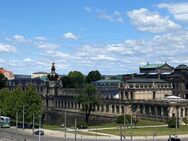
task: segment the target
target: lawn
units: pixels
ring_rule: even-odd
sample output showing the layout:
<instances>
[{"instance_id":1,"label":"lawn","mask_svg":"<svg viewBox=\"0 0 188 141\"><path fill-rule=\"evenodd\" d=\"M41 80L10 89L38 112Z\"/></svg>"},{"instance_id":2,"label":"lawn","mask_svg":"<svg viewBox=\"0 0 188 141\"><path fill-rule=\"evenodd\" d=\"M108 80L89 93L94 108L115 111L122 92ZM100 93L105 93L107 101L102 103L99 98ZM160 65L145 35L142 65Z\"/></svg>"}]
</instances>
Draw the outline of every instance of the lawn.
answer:
<instances>
[{"instance_id":1,"label":"lawn","mask_svg":"<svg viewBox=\"0 0 188 141\"><path fill-rule=\"evenodd\" d=\"M125 135L130 136L130 135L137 136L152 136L154 134L159 135L163 135L176 134L176 130L175 128L161 127L153 127L151 128L136 128L130 129L132 128L125 129ZM108 129L104 130L98 130L98 132L103 133L111 134L116 135L120 135L120 129ZM177 134L187 134L188 132L187 133L188 129L188 126L181 126L181 127L177 129ZM124 134L124 131L123 132Z\"/></svg>"},{"instance_id":2,"label":"lawn","mask_svg":"<svg viewBox=\"0 0 188 141\"><path fill-rule=\"evenodd\" d=\"M141 119L143 120L139 120L138 124L135 126L145 126L160 125L165 125L166 123L162 121L155 121L149 120L145 120ZM116 127L119 125L114 122L109 122L111 123L104 123L99 125L91 126L87 127L90 129L97 128L105 128Z\"/></svg>"},{"instance_id":3,"label":"lawn","mask_svg":"<svg viewBox=\"0 0 188 141\"><path fill-rule=\"evenodd\" d=\"M61 130L61 127L57 125L53 124L44 124L43 123L42 128L52 130Z\"/></svg>"},{"instance_id":4,"label":"lawn","mask_svg":"<svg viewBox=\"0 0 188 141\"><path fill-rule=\"evenodd\" d=\"M88 126L89 129L102 128L106 128L115 127L119 126L114 122L108 122L110 123L105 123L97 125L92 126Z\"/></svg>"},{"instance_id":5,"label":"lawn","mask_svg":"<svg viewBox=\"0 0 188 141\"><path fill-rule=\"evenodd\" d=\"M136 126L146 126L159 125L163 125L167 124L163 121L159 121L147 120L142 119L141 121L140 119Z\"/></svg>"}]
</instances>

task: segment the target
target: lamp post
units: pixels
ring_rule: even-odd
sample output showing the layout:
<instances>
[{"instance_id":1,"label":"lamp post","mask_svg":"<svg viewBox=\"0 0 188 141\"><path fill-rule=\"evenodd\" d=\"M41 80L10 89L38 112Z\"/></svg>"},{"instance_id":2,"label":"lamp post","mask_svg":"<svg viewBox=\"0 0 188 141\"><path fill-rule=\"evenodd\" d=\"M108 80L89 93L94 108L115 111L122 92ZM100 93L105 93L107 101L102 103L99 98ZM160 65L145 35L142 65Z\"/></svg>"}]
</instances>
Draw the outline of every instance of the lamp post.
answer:
<instances>
[{"instance_id":1,"label":"lamp post","mask_svg":"<svg viewBox=\"0 0 188 141\"><path fill-rule=\"evenodd\" d=\"M33 114L33 133L34 133L35 125L35 114ZM34 134L33 134L33 135L34 135Z\"/></svg>"},{"instance_id":2,"label":"lamp post","mask_svg":"<svg viewBox=\"0 0 188 141\"><path fill-rule=\"evenodd\" d=\"M0 110L0 136L2 134L1 129L1 107Z\"/></svg>"},{"instance_id":3,"label":"lamp post","mask_svg":"<svg viewBox=\"0 0 188 141\"><path fill-rule=\"evenodd\" d=\"M77 119L75 117L75 141L77 140Z\"/></svg>"},{"instance_id":4,"label":"lamp post","mask_svg":"<svg viewBox=\"0 0 188 141\"><path fill-rule=\"evenodd\" d=\"M17 134L18 130L17 132L18 126L18 110L16 113L16 139L18 137Z\"/></svg>"},{"instance_id":5,"label":"lamp post","mask_svg":"<svg viewBox=\"0 0 188 141\"><path fill-rule=\"evenodd\" d=\"M39 141L41 140L41 115L39 115Z\"/></svg>"},{"instance_id":6,"label":"lamp post","mask_svg":"<svg viewBox=\"0 0 188 141\"><path fill-rule=\"evenodd\" d=\"M65 110L65 114L64 121L65 119L64 124L65 122L64 126L65 130L64 136L66 139L66 108Z\"/></svg>"},{"instance_id":7,"label":"lamp post","mask_svg":"<svg viewBox=\"0 0 188 141\"><path fill-rule=\"evenodd\" d=\"M175 132L176 134L177 137L177 133L178 121L179 114L178 103L179 103L177 98L176 112L176 128L175 126L176 130Z\"/></svg>"},{"instance_id":8,"label":"lamp post","mask_svg":"<svg viewBox=\"0 0 188 141\"><path fill-rule=\"evenodd\" d=\"M125 137L125 111L124 113L124 139Z\"/></svg>"},{"instance_id":9,"label":"lamp post","mask_svg":"<svg viewBox=\"0 0 188 141\"><path fill-rule=\"evenodd\" d=\"M25 106L23 104L23 126L22 127L24 131L24 122L25 118L24 120L25 113L24 109L25 111Z\"/></svg>"}]
</instances>

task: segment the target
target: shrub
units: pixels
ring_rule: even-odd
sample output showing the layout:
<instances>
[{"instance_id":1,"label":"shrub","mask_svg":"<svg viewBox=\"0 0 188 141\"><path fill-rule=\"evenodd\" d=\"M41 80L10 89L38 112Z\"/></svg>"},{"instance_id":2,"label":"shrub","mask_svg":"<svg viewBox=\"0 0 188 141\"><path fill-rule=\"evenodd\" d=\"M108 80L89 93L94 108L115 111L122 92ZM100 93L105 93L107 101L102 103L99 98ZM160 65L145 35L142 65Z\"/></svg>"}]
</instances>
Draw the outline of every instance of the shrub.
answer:
<instances>
[{"instance_id":1,"label":"shrub","mask_svg":"<svg viewBox=\"0 0 188 141\"><path fill-rule=\"evenodd\" d=\"M176 128L176 119L177 118L173 117L171 118L167 121L168 127L172 128ZM179 122L180 121L177 121L177 125L178 129L180 125Z\"/></svg>"},{"instance_id":2,"label":"shrub","mask_svg":"<svg viewBox=\"0 0 188 141\"><path fill-rule=\"evenodd\" d=\"M124 115L121 115L116 118L116 123L119 124L124 124ZM125 123L131 124L131 115L125 115ZM132 123L135 125L139 122L138 118L132 118Z\"/></svg>"},{"instance_id":3,"label":"shrub","mask_svg":"<svg viewBox=\"0 0 188 141\"><path fill-rule=\"evenodd\" d=\"M84 121L80 121L79 123L78 121L77 128L80 129L87 129L88 126L86 122Z\"/></svg>"},{"instance_id":4,"label":"shrub","mask_svg":"<svg viewBox=\"0 0 188 141\"><path fill-rule=\"evenodd\" d=\"M188 119L184 117L182 120L187 126L188 123Z\"/></svg>"}]
</instances>

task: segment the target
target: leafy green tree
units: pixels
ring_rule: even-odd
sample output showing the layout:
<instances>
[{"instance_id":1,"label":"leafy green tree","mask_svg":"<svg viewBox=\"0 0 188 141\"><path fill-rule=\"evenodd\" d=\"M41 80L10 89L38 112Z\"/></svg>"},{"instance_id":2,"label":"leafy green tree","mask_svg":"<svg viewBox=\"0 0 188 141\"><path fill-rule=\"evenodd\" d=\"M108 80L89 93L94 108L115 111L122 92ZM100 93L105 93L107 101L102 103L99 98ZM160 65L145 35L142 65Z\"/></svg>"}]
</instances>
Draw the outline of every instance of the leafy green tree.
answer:
<instances>
[{"instance_id":1,"label":"leafy green tree","mask_svg":"<svg viewBox=\"0 0 188 141\"><path fill-rule=\"evenodd\" d=\"M37 118L41 113L42 107L42 99L40 95L38 94L33 86L30 85L26 88L28 89L24 92L24 95L23 100L24 100L23 104L25 108L25 119L28 121L32 121L32 117L34 113Z\"/></svg>"},{"instance_id":2,"label":"leafy green tree","mask_svg":"<svg viewBox=\"0 0 188 141\"><path fill-rule=\"evenodd\" d=\"M84 76L81 72L77 71L71 71L70 73L69 71L68 77L70 78L71 82L71 87L78 88L83 87L84 80Z\"/></svg>"},{"instance_id":3,"label":"leafy green tree","mask_svg":"<svg viewBox=\"0 0 188 141\"><path fill-rule=\"evenodd\" d=\"M4 88L0 90L0 107L3 113L4 110L4 106L6 97L10 94L8 93L10 93L8 88Z\"/></svg>"},{"instance_id":4,"label":"leafy green tree","mask_svg":"<svg viewBox=\"0 0 188 141\"><path fill-rule=\"evenodd\" d=\"M3 103L3 111L5 115L10 117L15 118L16 114L17 111L21 111L23 103L23 93L19 87L18 87L12 92L10 92L5 95Z\"/></svg>"},{"instance_id":5,"label":"leafy green tree","mask_svg":"<svg viewBox=\"0 0 188 141\"><path fill-rule=\"evenodd\" d=\"M7 79L4 75L0 73L0 89L4 88L5 86L6 88L6 83Z\"/></svg>"},{"instance_id":6,"label":"leafy green tree","mask_svg":"<svg viewBox=\"0 0 188 141\"><path fill-rule=\"evenodd\" d=\"M182 120L186 125L188 124L188 120L185 116Z\"/></svg>"},{"instance_id":7,"label":"leafy green tree","mask_svg":"<svg viewBox=\"0 0 188 141\"><path fill-rule=\"evenodd\" d=\"M71 83L71 79L67 76L63 76L61 79L62 83L64 88L70 88L72 84Z\"/></svg>"},{"instance_id":8,"label":"leafy green tree","mask_svg":"<svg viewBox=\"0 0 188 141\"><path fill-rule=\"evenodd\" d=\"M97 70L95 71L90 71L87 76L86 78L86 82L89 83L93 82L91 81L96 81L101 79L102 77L99 71Z\"/></svg>"},{"instance_id":9,"label":"leafy green tree","mask_svg":"<svg viewBox=\"0 0 188 141\"><path fill-rule=\"evenodd\" d=\"M22 114L23 110L23 104L25 108L25 120L29 122L31 121L32 117L32 116L34 113L37 118L41 112L42 104L42 100L40 95L35 91L34 87L30 86L28 86L26 91L22 91L18 86L14 91L10 92L7 88L0 90L0 108L2 108L2 114L6 116L8 116L14 119L16 118L16 113L17 111ZM19 116L19 119L22 119L22 116Z\"/></svg>"},{"instance_id":10,"label":"leafy green tree","mask_svg":"<svg viewBox=\"0 0 188 141\"><path fill-rule=\"evenodd\" d=\"M119 124L124 124L124 115L121 115L116 118L116 123ZM131 115L125 115L125 122L127 125L127 122L130 126L131 122ZM139 121L139 119L134 117L132 117L132 122L135 126Z\"/></svg>"},{"instance_id":11,"label":"leafy green tree","mask_svg":"<svg viewBox=\"0 0 188 141\"><path fill-rule=\"evenodd\" d=\"M171 118L167 121L168 127L172 128L176 128L176 117L173 117ZM177 120L177 128L181 127L180 126L178 119Z\"/></svg>"},{"instance_id":12,"label":"leafy green tree","mask_svg":"<svg viewBox=\"0 0 188 141\"><path fill-rule=\"evenodd\" d=\"M85 115L85 122L88 124L89 117L92 111L94 111L94 109L95 105L99 103L98 98L99 100L99 97L96 90L95 86L91 84L85 84L84 88L82 92L77 98L78 101L81 105L82 103L82 109L81 109Z\"/></svg>"}]
</instances>

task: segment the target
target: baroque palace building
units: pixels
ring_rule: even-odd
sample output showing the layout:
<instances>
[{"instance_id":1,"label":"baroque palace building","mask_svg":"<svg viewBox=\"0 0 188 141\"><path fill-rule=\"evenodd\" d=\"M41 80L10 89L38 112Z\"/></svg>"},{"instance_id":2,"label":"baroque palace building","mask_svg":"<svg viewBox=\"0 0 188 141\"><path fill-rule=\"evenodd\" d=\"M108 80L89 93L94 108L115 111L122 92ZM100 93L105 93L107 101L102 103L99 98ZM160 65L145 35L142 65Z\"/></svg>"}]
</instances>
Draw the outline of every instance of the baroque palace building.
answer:
<instances>
[{"instance_id":1,"label":"baroque palace building","mask_svg":"<svg viewBox=\"0 0 188 141\"><path fill-rule=\"evenodd\" d=\"M93 83L101 94L100 104L96 105L92 114L98 116L108 117L112 118L122 114L132 114L140 118L146 118L156 120L165 120L173 116L177 116L180 120L184 117L188 117L188 101L184 95L178 92L178 87L174 86L179 82L180 76L176 77L177 73L179 74L184 73L188 70L186 66L179 66L175 68L174 73L171 73L165 76L163 80L158 77L140 77L135 76L130 78L123 81L106 80L102 80ZM42 95L43 99L43 103L45 112L53 111L57 111L62 114L65 111L75 113L83 113L79 110L83 107L81 104L77 102L76 98L80 93L81 89L69 88L64 88L61 81L59 76L56 72L55 64L53 62L52 65L51 72L47 76L47 80L41 80L40 78L20 79L19 80L15 79L8 81L7 84L10 90L14 90L15 86L21 86L23 91L28 84L33 84L37 91ZM114 96L116 92L118 96ZM187 81L183 79L183 77L182 80ZM178 86L182 84L180 83Z\"/></svg>"}]
</instances>

